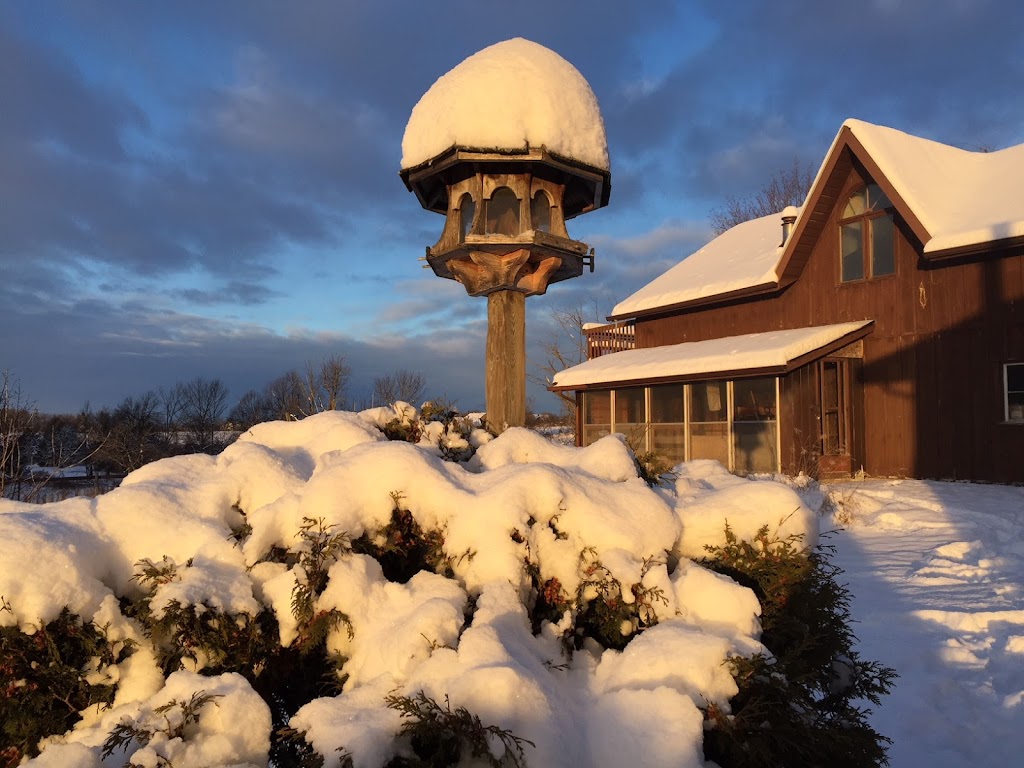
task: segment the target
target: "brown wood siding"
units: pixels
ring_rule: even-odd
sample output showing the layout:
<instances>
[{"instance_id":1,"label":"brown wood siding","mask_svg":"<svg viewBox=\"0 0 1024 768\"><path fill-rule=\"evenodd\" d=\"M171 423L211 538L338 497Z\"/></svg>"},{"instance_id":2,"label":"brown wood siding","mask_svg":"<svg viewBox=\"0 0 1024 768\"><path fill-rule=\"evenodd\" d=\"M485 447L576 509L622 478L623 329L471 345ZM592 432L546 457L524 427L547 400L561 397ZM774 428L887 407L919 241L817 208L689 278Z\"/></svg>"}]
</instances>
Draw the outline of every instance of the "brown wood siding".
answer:
<instances>
[{"instance_id":1,"label":"brown wood siding","mask_svg":"<svg viewBox=\"0 0 1024 768\"><path fill-rule=\"evenodd\" d=\"M775 295L641 319L636 322L636 345L642 348L778 329L803 327L858 320L874 320L876 324L864 344L864 359L859 373L863 382L861 444L853 446L870 475L948 478L1024 482L1024 425L1003 423L1002 364L1024 361L1024 247L968 258L928 261L911 229L897 219L895 275L844 284L839 281L838 219L834 207L797 281ZM807 429L806 404L797 402L814 394L800 371L783 378L783 411L793 428L783 435L783 461L793 467ZM854 159L838 189L836 208L858 187L871 180Z\"/></svg>"}]
</instances>

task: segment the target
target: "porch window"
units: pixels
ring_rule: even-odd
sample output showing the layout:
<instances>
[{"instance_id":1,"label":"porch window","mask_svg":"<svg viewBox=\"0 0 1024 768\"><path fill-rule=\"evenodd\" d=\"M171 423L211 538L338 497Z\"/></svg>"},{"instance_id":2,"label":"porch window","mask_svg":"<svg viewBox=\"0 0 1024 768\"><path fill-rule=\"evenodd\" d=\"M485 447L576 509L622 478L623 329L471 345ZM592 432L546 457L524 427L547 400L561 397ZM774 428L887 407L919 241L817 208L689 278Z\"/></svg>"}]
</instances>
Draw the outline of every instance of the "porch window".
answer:
<instances>
[{"instance_id":1,"label":"porch window","mask_svg":"<svg viewBox=\"0 0 1024 768\"><path fill-rule=\"evenodd\" d=\"M598 390L583 393L583 436L582 444L586 446L591 444L602 437L611 433L611 390Z\"/></svg>"},{"instance_id":2,"label":"porch window","mask_svg":"<svg viewBox=\"0 0 1024 768\"><path fill-rule=\"evenodd\" d=\"M730 459L728 412L728 393L727 382L723 380L699 382L691 385L690 409L688 413L690 453L690 459L714 459L729 467Z\"/></svg>"},{"instance_id":3,"label":"porch window","mask_svg":"<svg viewBox=\"0 0 1024 768\"><path fill-rule=\"evenodd\" d=\"M733 434L734 470L742 472L770 472L776 470L777 462L776 378L758 378L734 381L733 386Z\"/></svg>"},{"instance_id":4,"label":"porch window","mask_svg":"<svg viewBox=\"0 0 1024 768\"><path fill-rule=\"evenodd\" d=\"M883 191L876 184L870 184L851 195L844 206L839 223L840 231L840 269L842 283L894 274L895 270L895 233L892 204Z\"/></svg>"},{"instance_id":5,"label":"porch window","mask_svg":"<svg viewBox=\"0 0 1024 768\"><path fill-rule=\"evenodd\" d=\"M631 387L615 390L614 407L615 418L614 423L615 431L624 434L632 447L639 452L645 451L646 421L645 387Z\"/></svg>"},{"instance_id":6,"label":"porch window","mask_svg":"<svg viewBox=\"0 0 1024 768\"><path fill-rule=\"evenodd\" d=\"M586 446L613 432L623 434L636 452L652 450L674 463L690 459L715 459L736 473L773 472L779 469L777 439L778 380L775 376L749 379L700 381L688 384L679 383L582 392L582 445Z\"/></svg>"},{"instance_id":7,"label":"porch window","mask_svg":"<svg viewBox=\"0 0 1024 768\"><path fill-rule=\"evenodd\" d=\"M1005 421L1013 423L1024 423L1024 363L1013 363L1004 365L1004 403Z\"/></svg>"},{"instance_id":8,"label":"porch window","mask_svg":"<svg viewBox=\"0 0 1024 768\"><path fill-rule=\"evenodd\" d=\"M653 386L650 389L650 435L651 449L674 463L685 460L685 428L684 411L685 389L682 384Z\"/></svg>"}]
</instances>

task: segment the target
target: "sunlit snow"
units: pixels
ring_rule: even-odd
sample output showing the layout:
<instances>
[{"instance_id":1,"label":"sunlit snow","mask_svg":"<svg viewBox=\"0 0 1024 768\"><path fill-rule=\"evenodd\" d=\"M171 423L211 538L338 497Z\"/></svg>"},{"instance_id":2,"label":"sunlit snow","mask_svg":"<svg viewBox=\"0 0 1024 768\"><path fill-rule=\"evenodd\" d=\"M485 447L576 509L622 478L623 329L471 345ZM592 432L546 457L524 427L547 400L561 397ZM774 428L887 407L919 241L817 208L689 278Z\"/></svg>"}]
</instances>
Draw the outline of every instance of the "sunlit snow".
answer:
<instances>
[{"instance_id":1,"label":"sunlit snow","mask_svg":"<svg viewBox=\"0 0 1024 768\"><path fill-rule=\"evenodd\" d=\"M596 98L588 83L575 67L550 49L522 38L516 38L490 46L469 57L436 81L413 108L402 142L402 168L410 168L430 160L454 146L486 150L518 150L546 148L550 152L604 170L610 168L604 124Z\"/></svg>"}]
</instances>

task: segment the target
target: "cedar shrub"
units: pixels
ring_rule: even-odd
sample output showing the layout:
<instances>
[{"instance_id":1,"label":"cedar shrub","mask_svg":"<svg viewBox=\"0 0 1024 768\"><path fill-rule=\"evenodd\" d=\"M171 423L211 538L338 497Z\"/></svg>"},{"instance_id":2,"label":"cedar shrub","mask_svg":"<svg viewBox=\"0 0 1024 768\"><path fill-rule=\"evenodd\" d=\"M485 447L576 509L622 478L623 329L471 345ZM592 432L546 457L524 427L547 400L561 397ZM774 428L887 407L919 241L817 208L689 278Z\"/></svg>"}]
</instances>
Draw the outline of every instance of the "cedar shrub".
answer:
<instances>
[{"instance_id":1,"label":"cedar shrub","mask_svg":"<svg viewBox=\"0 0 1024 768\"><path fill-rule=\"evenodd\" d=\"M822 767L863 768L888 764L886 750L891 741L869 726L867 702L877 706L896 678L895 671L875 661L863 661L853 647L857 640L851 628L850 596L846 587L837 580L842 571L830 561L835 546L824 544L810 549L802 547L800 536L780 539L763 526L752 541L739 540L727 524L724 546L708 546L704 565L753 589L762 605L762 643L772 654L730 658L729 663L740 690L731 702L731 715L710 704L706 711L705 756L724 768L762 768L784 764L792 768Z\"/></svg>"}]
</instances>

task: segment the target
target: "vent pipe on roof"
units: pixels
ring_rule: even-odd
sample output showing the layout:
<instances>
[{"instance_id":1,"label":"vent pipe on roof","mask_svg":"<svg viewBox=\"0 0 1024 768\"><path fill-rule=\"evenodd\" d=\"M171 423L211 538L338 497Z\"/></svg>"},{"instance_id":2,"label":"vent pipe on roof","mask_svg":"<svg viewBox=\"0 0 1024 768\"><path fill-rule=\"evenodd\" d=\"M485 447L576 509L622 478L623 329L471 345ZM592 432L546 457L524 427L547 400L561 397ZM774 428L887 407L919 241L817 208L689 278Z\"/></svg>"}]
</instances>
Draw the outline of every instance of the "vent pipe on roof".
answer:
<instances>
[{"instance_id":1,"label":"vent pipe on roof","mask_svg":"<svg viewBox=\"0 0 1024 768\"><path fill-rule=\"evenodd\" d=\"M794 206L787 206L782 212L781 216L782 220L782 240L780 247L785 246L791 234L797 217L799 213L799 209Z\"/></svg>"}]
</instances>

